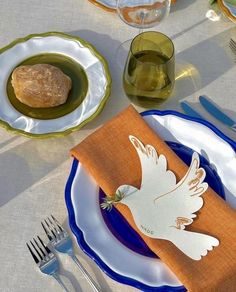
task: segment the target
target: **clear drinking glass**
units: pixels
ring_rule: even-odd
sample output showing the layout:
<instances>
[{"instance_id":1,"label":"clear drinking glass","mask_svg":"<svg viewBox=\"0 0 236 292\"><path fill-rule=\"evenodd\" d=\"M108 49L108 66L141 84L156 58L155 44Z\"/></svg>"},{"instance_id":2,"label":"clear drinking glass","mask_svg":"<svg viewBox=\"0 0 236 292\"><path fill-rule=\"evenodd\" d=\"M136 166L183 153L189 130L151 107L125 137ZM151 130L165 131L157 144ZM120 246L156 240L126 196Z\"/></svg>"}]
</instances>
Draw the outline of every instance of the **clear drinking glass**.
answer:
<instances>
[{"instance_id":1,"label":"clear drinking glass","mask_svg":"<svg viewBox=\"0 0 236 292\"><path fill-rule=\"evenodd\" d=\"M170 95L174 86L175 76L175 65L174 46L170 38L163 34L158 32L149 31L140 34L134 38L131 44L123 75L123 86L126 94L133 103L146 107L153 107L165 101Z\"/></svg>"}]
</instances>

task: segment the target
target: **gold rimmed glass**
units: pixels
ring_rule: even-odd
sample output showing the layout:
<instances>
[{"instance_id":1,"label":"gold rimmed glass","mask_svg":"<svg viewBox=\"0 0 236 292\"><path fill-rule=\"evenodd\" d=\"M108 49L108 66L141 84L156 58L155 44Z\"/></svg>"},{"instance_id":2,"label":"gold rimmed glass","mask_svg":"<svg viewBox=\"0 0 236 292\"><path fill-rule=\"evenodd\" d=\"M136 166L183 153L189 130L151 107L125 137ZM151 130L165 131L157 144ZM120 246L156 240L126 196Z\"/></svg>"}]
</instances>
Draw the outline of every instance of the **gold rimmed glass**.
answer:
<instances>
[{"instance_id":1,"label":"gold rimmed glass","mask_svg":"<svg viewBox=\"0 0 236 292\"><path fill-rule=\"evenodd\" d=\"M125 92L129 99L134 103L144 107L152 107L158 105L167 99L170 95L174 86L175 74L175 68L174 45L170 38L163 34L158 32L149 31L140 34L134 38L131 44L124 71L123 78L123 84Z\"/></svg>"}]
</instances>

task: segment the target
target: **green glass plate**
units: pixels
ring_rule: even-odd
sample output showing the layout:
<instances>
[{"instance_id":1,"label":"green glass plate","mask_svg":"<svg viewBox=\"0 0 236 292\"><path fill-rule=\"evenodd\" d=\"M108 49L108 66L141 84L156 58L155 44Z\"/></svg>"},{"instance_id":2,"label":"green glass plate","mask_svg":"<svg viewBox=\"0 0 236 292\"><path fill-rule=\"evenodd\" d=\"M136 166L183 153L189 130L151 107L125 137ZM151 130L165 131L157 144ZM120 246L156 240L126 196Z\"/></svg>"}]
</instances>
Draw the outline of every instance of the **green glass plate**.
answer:
<instances>
[{"instance_id":1,"label":"green glass plate","mask_svg":"<svg viewBox=\"0 0 236 292\"><path fill-rule=\"evenodd\" d=\"M17 66L24 65L46 64L50 64L55 66L61 69L65 74L71 78L72 82L72 88L67 99L66 103L59 106L48 108L33 108L22 103L16 98L11 82L11 74L8 80L7 85L7 94L10 101L14 108L23 114L32 118L41 119L53 119L61 117L69 113L77 108L81 104L85 97L87 93L88 89L88 82L85 71L78 62L76 62L72 59L64 55L58 54L46 53L31 57L25 60Z\"/></svg>"}]
</instances>

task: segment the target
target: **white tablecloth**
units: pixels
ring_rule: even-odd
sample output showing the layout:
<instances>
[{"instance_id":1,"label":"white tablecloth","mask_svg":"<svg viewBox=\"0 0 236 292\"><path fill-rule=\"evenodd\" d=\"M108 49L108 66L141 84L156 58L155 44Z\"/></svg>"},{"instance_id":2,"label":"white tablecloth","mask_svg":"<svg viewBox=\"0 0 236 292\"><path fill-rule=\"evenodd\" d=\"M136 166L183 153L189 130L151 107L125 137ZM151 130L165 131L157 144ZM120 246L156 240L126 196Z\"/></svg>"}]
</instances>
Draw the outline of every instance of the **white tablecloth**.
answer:
<instances>
[{"instance_id":1,"label":"white tablecloth","mask_svg":"<svg viewBox=\"0 0 236 292\"><path fill-rule=\"evenodd\" d=\"M24 243L37 234L45 238L39 222L49 214L53 214L67 226L67 212L64 200L64 190L71 165L71 159L68 153L69 149L129 104L129 100L124 95L121 83L121 71L116 63L114 53L121 42L134 37L138 31L123 23L116 14L106 12L95 6L86 0L53 0L49 1L23 0L1 1L0 2L0 47L4 46L15 39L33 33L52 31L60 31L79 36L92 43L108 60L113 80L112 93L109 101L100 116L80 130L62 138L42 140L35 140L15 135L1 128L0 133L0 272L0 292L62 291L54 280L39 273ZM159 108L180 110L179 100L186 99L195 104L196 108L209 120L215 124L230 137L236 140L236 135L205 112L198 103L198 95L204 94L210 97L222 107L231 116L236 118L236 69L232 54L228 46L229 37L236 37L236 28L234 24L223 17L218 22L212 22L205 17L208 8L208 0L178 0L167 19L155 29L165 33L173 39L176 50L176 72L177 80L173 96ZM75 247L76 252L84 265L95 279L99 282L104 291L133 291L137 289L117 283L104 274L79 248ZM89 286L71 261L63 255L62 259L63 267L62 274L72 282L75 291L91 291Z\"/></svg>"}]
</instances>

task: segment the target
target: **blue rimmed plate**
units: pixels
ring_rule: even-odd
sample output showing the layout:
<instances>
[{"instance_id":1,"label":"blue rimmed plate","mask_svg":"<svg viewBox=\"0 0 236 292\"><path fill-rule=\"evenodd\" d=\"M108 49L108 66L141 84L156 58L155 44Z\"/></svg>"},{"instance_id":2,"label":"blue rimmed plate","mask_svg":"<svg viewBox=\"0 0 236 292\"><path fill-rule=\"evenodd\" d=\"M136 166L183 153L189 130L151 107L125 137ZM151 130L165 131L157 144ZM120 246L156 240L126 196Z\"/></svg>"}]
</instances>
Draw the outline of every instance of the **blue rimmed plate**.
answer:
<instances>
[{"instance_id":1,"label":"blue rimmed plate","mask_svg":"<svg viewBox=\"0 0 236 292\"><path fill-rule=\"evenodd\" d=\"M103 195L96 183L86 172L78 161L74 160L69 178L66 187L66 202L68 210L70 226L82 250L92 258L104 272L117 281L137 288L146 291L186 291L175 276L148 248L138 235L126 223L116 210L109 213L102 211L99 206L99 202ZM236 199L233 194L236 194L236 188L235 184L236 176L236 157L235 153L236 147L236 143L229 139L213 126L205 121L194 119L173 111L165 111L163 112L154 110L141 113L147 122L164 140L168 141L170 147L189 165L191 158L192 150L197 151L201 156L201 165L206 169L208 182L213 189L227 200L232 206L236 206Z\"/></svg>"}]
</instances>

